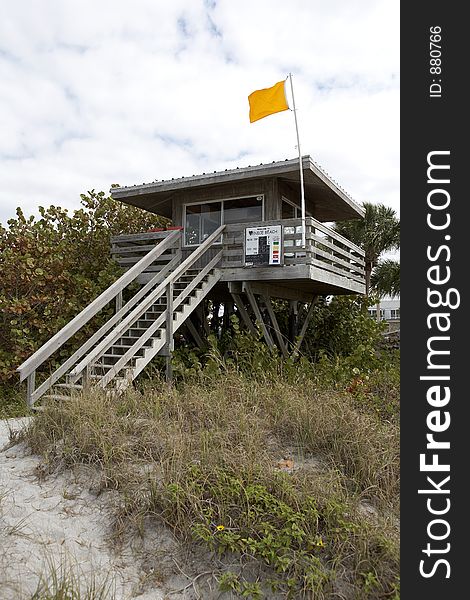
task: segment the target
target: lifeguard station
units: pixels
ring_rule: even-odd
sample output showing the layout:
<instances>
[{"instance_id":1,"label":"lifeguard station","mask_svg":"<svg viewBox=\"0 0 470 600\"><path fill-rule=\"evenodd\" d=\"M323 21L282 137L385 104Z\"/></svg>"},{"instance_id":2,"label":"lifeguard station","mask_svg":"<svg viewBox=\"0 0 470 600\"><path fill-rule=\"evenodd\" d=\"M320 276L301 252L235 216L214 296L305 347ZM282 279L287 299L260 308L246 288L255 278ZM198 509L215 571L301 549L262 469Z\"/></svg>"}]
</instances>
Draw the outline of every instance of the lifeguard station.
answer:
<instances>
[{"instance_id":1,"label":"lifeguard station","mask_svg":"<svg viewBox=\"0 0 470 600\"><path fill-rule=\"evenodd\" d=\"M28 380L28 403L31 407L44 395L60 398L91 384L118 392L128 386L157 355L167 355L167 376L171 377L171 358L175 332L184 331L196 344L203 346L208 327L207 301L224 307L225 317L236 311L245 326L252 332L259 323L267 344L277 346L284 355L297 350L305 334L315 301L319 295L362 294L365 290L363 251L331 228L327 223L364 217L363 210L306 155L302 159L306 214L306 244L303 248L300 208L300 172L298 159L288 160L126 187L112 188L113 199L170 218L174 226L164 231L152 231L113 237L111 252L125 271L123 275L32 356L19 367L20 377ZM34 373L50 356L111 301L117 307L113 316L37 388ZM289 347L280 332L271 298L289 299L293 313L305 305L296 333L296 345ZM136 281L140 284L136 293L123 303L123 291Z\"/></svg>"}]
</instances>

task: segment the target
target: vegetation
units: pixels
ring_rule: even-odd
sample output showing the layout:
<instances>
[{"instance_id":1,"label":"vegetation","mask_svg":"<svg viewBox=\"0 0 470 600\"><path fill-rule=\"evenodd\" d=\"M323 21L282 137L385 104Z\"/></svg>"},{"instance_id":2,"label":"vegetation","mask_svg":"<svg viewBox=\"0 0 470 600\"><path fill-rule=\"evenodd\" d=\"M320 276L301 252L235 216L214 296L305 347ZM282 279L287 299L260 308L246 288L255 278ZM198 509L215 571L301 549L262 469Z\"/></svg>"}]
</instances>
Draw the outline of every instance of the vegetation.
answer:
<instances>
[{"instance_id":1,"label":"vegetation","mask_svg":"<svg viewBox=\"0 0 470 600\"><path fill-rule=\"evenodd\" d=\"M116 202L102 192L91 191L81 197L82 208L70 215L66 210L53 206L39 209L40 216L26 218L19 207L17 217L9 220L6 227L0 226L0 382L3 386L3 405L17 392L17 367L88 304L90 299L96 297L114 281L121 270L110 257L110 237L117 234L137 232L161 225L164 220L156 215ZM90 328L97 324L95 320L74 338L74 344L78 347L89 336ZM67 344L59 353L58 359L71 353L72 348Z\"/></svg>"},{"instance_id":2,"label":"vegetation","mask_svg":"<svg viewBox=\"0 0 470 600\"><path fill-rule=\"evenodd\" d=\"M397 368L396 357L386 355L380 369L364 358L355 365L345 357L328 358L326 353L316 365L305 359L293 364L276 358L263 344L239 333L232 351L223 356L214 339L205 360L180 361L180 384L169 388L155 378L114 400L97 392L77 396L74 402L53 403L38 414L26 435L33 451L42 453L51 469L85 463L100 468L103 487L121 490L123 502L116 520L116 533L150 524L151 519L165 522L184 543L213 551L211 575L223 590L232 590L237 597L330 598L398 598L398 493L399 489ZM198 581L204 598L204 580Z\"/></svg>"},{"instance_id":3,"label":"vegetation","mask_svg":"<svg viewBox=\"0 0 470 600\"><path fill-rule=\"evenodd\" d=\"M24 434L24 439L52 470L90 464L101 479L100 491L118 489L122 500L116 514L115 531L117 540L124 532L139 533L153 522L164 522L186 546L210 557L208 573L195 572L192 584L204 598L215 580L220 590L244 598L343 598L347 600L398 600L399 386L398 355L381 347L381 327L363 311L369 301L354 296L321 300L317 305L299 358L283 360L260 340L246 334L235 316L221 336L215 327L204 352L178 347L174 357L175 386L167 386L160 378L157 362L147 369L141 385L116 398L94 389L75 396L73 401L46 403ZM26 219L21 212L0 231L0 295L1 319L0 380L8 386L3 415L14 413L17 406L11 399L16 367L107 286L119 270L109 259L109 236L161 225L159 218L115 203L102 193L82 196L83 209L70 216L60 208L41 209L40 219ZM55 570L40 583L35 598L79 598L81 593L72 574ZM275 308L285 335L288 328L288 308L280 301ZM92 583L84 598L106 597L108 587ZM372 266L386 245L383 237L368 255Z\"/></svg>"},{"instance_id":4,"label":"vegetation","mask_svg":"<svg viewBox=\"0 0 470 600\"><path fill-rule=\"evenodd\" d=\"M393 209L382 204L378 204L364 203L365 215L364 219L360 219L335 223L335 230L365 250L365 264L366 296L368 296L371 288L371 276L373 269L377 266L379 258L384 252L400 248L400 224Z\"/></svg>"},{"instance_id":5,"label":"vegetation","mask_svg":"<svg viewBox=\"0 0 470 600\"><path fill-rule=\"evenodd\" d=\"M395 297L400 294L400 262L390 259L386 259L379 262L377 266L374 270L371 277L371 286L375 293L380 297L388 296Z\"/></svg>"},{"instance_id":6,"label":"vegetation","mask_svg":"<svg viewBox=\"0 0 470 600\"><path fill-rule=\"evenodd\" d=\"M116 597L113 584L109 580L101 581L97 581L93 575L84 576L80 571L79 566L67 560L58 565L51 559L48 558L45 571L40 576L36 589L32 595L30 600L112 600Z\"/></svg>"}]
</instances>

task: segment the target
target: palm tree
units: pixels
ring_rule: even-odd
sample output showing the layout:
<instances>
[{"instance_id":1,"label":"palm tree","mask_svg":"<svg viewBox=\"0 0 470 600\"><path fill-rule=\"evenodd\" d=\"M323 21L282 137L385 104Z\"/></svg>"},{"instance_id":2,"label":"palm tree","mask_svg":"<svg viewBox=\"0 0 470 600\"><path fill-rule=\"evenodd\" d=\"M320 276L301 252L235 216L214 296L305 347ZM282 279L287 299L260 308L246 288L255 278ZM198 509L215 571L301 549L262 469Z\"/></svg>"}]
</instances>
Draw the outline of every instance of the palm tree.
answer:
<instances>
[{"instance_id":1,"label":"palm tree","mask_svg":"<svg viewBox=\"0 0 470 600\"><path fill-rule=\"evenodd\" d=\"M387 260L380 261L372 273L371 278L371 287L381 299L385 296L397 297L400 293L400 262L390 259L385 259Z\"/></svg>"},{"instance_id":2,"label":"palm tree","mask_svg":"<svg viewBox=\"0 0 470 600\"><path fill-rule=\"evenodd\" d=\"M380 255L384 252L400 248L400 223L395 211L391 208L381 204L364 203L365 214L364 219L339 222L336 223L334 227L336 231L360 247L365 251L365 274L366 296L369 295L371 283L371 275L373 268L377 266Z\"/></svg>"},{"instance_id":3,"label":"palm tree","mask_svg":"<svg viewBox=\"0 0 470 600\"><path fill-rule=\"evenodd\" d=\"M386 259L379 262L377 266L374 269L371 276L371 289L377 294L377 321L380 321L380 300L385 296L391 296L392 298L398 296L400 292L400 262L390 259Z\"/></svg>"}]
</instances>

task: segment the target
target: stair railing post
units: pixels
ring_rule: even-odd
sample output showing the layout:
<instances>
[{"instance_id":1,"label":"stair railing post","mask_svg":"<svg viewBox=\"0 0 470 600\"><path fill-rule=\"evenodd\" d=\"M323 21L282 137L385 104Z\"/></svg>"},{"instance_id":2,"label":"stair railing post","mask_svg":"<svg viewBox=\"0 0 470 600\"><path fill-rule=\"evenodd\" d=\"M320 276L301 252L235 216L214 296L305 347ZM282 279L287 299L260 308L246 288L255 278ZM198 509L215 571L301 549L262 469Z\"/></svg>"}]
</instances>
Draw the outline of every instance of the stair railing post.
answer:
<instances>
[{"instance_id":1,"label":"stair railing post","mask_svg":"<svg viewBox=\"0 0 470 600\"><path fill-rule=\"evenodd\" d=\"M123 295L122 290L118 292L115 299L115 313L117 313L122 309L123 305Z\"/></svg>"},{"instance_id":2,"label":"stair railing post","mask_svg":"<svg viewBox=\"0 0 470 600\"><path fill-rule=\"evenodd\" d=\"M27 403L28 407L32 408L34 402L33 401L32 396L34 392L35 388L35 371L33 371L28 375L27 380Z\"/></svg>"},{"instance_id":3,"label":"stair railing post","mask_svg":"<svg viewBox=\"0 0 470 600\"><path fill-rule=\"evenodd\" d=\"M172 378L172 353L174 349L173 328L173 281L170 281L167 286L166 290L167 304L166 333L166 382L171 384Z\"/></svg>"},{"instance_id":4,"label":"stair railing post","mask_svg":"<svg viewBox=\"0 0 470 600\"><path fill-rule=\"evenodd\" d=\"M90 365L87 365L85 369L83 370L82 381L83 390L85 391L89 389L90 383Z\"/></svg>"}]
</instances>

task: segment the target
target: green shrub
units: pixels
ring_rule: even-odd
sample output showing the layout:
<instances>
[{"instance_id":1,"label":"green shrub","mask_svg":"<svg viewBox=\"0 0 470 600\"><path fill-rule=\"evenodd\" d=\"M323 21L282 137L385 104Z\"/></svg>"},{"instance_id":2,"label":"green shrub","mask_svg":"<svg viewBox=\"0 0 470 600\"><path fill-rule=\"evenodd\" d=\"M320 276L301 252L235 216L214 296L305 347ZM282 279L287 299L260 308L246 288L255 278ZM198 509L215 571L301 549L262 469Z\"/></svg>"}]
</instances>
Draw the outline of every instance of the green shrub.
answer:
<instances>
[{"instance_id":1,"label":"green shrub","mask_svg":"<svg viewBox=\"0 0 470 600\"><path fill-rule=\"evenodd\" d=\"M108 197L102 192L91 191L81 197L82 208L70 214L66 210L53 206L39 209L40 216L26 218L21 209L17 208L17 217L8 221L6 227L0 226L0 383L16 384L16 368L28 357L66 324L120 275L121 269L110 257L110 237L117 234L143 231L162 224L162 218L137 208L129 207ZM57 359L67 355L89 337L92 324L77 334L71 343L60 350Z\"/></svg>"}]
</instances>

